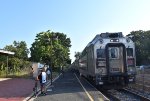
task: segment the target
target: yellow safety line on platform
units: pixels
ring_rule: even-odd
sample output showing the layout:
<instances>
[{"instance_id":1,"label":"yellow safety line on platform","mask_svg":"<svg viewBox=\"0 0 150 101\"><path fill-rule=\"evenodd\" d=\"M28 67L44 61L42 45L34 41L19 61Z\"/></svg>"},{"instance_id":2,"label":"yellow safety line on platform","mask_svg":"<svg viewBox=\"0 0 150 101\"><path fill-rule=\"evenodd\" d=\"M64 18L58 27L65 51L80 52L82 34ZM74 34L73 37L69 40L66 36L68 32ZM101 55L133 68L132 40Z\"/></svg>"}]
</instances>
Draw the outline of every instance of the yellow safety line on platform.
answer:
<instances>
[{"instance_id":1,"label":"yellow safety line on platform","mask_svg":"<svg viewBox=\"0 0 150 101\"><path fill-rule=\"evenodd\" d=\"M92 86L95 90L99 91L100 95L102 95L102 97L98 98L99 101L111 101L105 96L96 88L85 79L83 78L86 82ZM104 100L105 97L106 100ZM102 99L103 100L101 100L101 99Z\"/></svg>"},{"instance_id":2,"label":"yellow safety line on platform","mask_svg":"<svg viewBox=\"0 0 150 101\"><path fill-rule=\"evenodd\" d=\"M90 101L94 101L94 99L92 97L87 91L82 84L78 78L75 73L74 74L76 77L78 81L86 93L90 100Z\"/></svg>"},{"instance_id":3,"label":"yellow safety line on platform","mask_svg":"<svg viewBox=\"0 0 150 101\"><path fill-rule=\"evenodd\" d=\"M105 101L101 98L98 98L99 101Z\"/></svg>"}]
</instances>

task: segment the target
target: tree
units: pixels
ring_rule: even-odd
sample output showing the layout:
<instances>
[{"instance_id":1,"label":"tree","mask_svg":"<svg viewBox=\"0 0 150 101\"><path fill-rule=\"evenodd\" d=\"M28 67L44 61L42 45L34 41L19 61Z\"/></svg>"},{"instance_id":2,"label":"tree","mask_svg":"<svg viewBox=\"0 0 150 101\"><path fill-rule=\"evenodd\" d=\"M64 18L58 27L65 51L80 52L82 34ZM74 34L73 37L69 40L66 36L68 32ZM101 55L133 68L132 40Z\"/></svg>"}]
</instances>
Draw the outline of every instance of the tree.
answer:
<instances>
[{"instance_id":1,"label":"tree","mask_svg":"<svg viewBox=\"0 0 150 101\"><path fill-rule=\"evenodd\" d=\"M81 54L81 52L75 52L75 56L73 56L77 59L79 59L79 58Z\"/></svg>"},{"instance_id":2,"label":"tree","mask_svg":"<svg viewBox=\"0 0 150 101\"><path fill-rule=\"evenodd\" d=\"M21 41L21 42L14 41L13 44L14 45L6 45L8 46L4 47L4 50L15 52L15 55L14 56L20 59L28 60L29 49L28 51L27 46L27 45L25 41Z\"/></svg>"},{"instance_id":3,"label":"tree","mask_svg":"<svg viewBox=\"0 0 150 101\"><path fill-rule=\"evenodd\" d=\"M53 65L53 67L55 66L64 65L66 64L66 60L69 59L70 51L69 49L71 46L70 42L71 44L70 38L67 38L67 36L65 34L57 32L52 32L49 30L45 32L38 33L36 36L35 42L33 42L31 49L30 47L31 55L31 60L37 62L42 62Z\"/></svg>"},{"instance_id":4,"label":"tree","mask_svg":"<svg viewBox=\"0 0 150 101\"><path fill-rule=\"evenodd\" d=\"M129 34L126 36L133 36L132 39L135 43L136 53L136 61L137 65L146 64L150 64L149 62L150 60L150 46L149 48L150 42L150 31L144 31L140 30L138 31L133 31Z\"/></svg>"},{"instance_id":5,"label":"tree","mask_svg":"<svg viewBox=\"0 0 150 101\"><path fill-rule=\"evenodd\" d=\"M11 51L15 53L14 56L9 56L9 60L8 60L9 62L8 63L7 72L11 72L13 71L14 73L19 72L22 70L23 72L25 72L24 70L27 68L29 68L30 62L26 60L28 60L29 49L28 51L26 43L25 41L19 41L21 42L14 41L12 45L6 45L4 48L4 50L9 51ZM5 72L6 66L6 56L2 55L1 57L0 55L0 59L1 61L0 62L1 70L4 70Z\"/></svg>"}]
</instances>

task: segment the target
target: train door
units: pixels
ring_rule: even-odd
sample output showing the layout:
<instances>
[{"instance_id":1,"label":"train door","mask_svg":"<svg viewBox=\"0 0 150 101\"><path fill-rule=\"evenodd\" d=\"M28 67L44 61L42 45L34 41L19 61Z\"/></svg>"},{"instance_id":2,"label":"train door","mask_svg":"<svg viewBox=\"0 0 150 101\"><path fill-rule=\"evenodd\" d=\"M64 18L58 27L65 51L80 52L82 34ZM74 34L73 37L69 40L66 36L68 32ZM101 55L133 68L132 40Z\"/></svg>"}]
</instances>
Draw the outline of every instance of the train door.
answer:
<instances>
[{"instance_id":1,"label":"train door","mask_svg":"<svg viewBox=\"0 0 150 101\"><path fill-rule=\"evenodd\" d=\"M122 72L124 71L123 58L123 48L121 47L110 47L108 48L109 54L109 63L110 71L111 73Z\"/></svg>"},{"instance_id":2,"label":"train door","mask_svg":"<svg viewBox=\"0 0 150 101\"><path fill-rule=\"evenodd\" d=\"M125 46L122 44L109 44L107 47L107 62L106 60L107 63L108 73L111 74L115 75L124 73L126 71L125 68L126 67L125 62L126 61L125 54Z\"/></svg>"},{"instance_id":3,"label":"train door","mask_svg":"<svg viewBox=\"0 0 150 101\"><path fill-rule=\"evenodd\" d=\"M95 74L94 63L93 65L94 61L94 51L93 50L94 48L92 44L91 46L89 46L88 50L87 48L88 53L87 58L88 58L87 60L88 62L87 61L88 74L91 75Z\"/></svg>"}]
</instances>

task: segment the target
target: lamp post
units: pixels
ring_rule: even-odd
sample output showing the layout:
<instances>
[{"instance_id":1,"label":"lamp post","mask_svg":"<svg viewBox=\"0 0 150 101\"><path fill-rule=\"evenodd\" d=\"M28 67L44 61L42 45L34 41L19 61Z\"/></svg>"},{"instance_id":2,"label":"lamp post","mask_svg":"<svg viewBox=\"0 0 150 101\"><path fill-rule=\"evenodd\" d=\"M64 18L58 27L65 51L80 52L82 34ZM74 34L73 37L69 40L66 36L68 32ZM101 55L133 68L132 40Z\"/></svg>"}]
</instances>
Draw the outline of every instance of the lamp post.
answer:
<instances>
[{"instance_id":1,"label":"lamp post","mask_svg":"<svg viewBox=\"0 0 150 101\"><path fill-rule=\"evenodd\" d=\"M144 76L145 73L145 69L143 65L143 94L144 92L144 88L145 84L144 82L144 78L145 74ZM142 41L144 40L144 34L142 37L143 40ZM144 47L144 42L143 44L143 49Z\"/></svg>"},{"instance_id":2,"label":"lamp post","mask_svg":"<svg viewBox=\"0 0 150 101\"><path fill-rule=\"evenodd\" d=\"M143 69L143 94L144 92L144 67Z\"/></svg>"},{"instance_id":3,"label":"lamp post","mask_svg":"<svg viewBox=\"0 0 150 101\"><path fill-rule=\"evenodd\" d=\"M51 81L51 86L52 84L52 61L49 65L50 70L51 74L51 79L50 77Z\"/></svg>"},{"instance_id":4,"label":"lamp post","mask_svg":"<svg viewBox=\"0 0 150 101\"><path fill-rule=\"evenodd\" d=\"M8 74L8 54L7 56L7 68L6 73L7 71L6 76L7 78Z\"/></svg>"},{"instance_id":5,"label":"lamp post","mask_svg":"<svg viewBox=\"0 0 150 101\"><path fill-rule=\"evenodd\" d=\"M51 56L50 60L49 64L50 63L49 65L51 73L51 84L52 86L52 82L53 77L52 73L53 75L52 70L52 65L53 67L52 62L52 58ZM48 40L50 40L50 44L52 48L53 46L53 42L52 44L53 39L53 35L52 33L52 38Z\"/></svg>"}]
</instances>

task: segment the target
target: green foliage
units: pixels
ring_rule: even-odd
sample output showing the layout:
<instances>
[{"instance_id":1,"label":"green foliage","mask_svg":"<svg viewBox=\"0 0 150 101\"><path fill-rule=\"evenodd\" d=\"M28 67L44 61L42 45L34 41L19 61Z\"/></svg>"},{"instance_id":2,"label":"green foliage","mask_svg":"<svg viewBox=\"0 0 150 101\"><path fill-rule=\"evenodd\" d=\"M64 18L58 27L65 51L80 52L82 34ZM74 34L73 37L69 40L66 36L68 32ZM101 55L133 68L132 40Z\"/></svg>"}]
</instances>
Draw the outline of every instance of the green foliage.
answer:
<instances>
[{"instance_id":1,"label":"green foliage","mask_svg":"<svg viewBox=\"0 0 150 101\"><path fill-rule=\"evenodd\" d=\"M8 45L3 49L5 50L15 52L15 55L14 56L20 59L28 60L26 59L28 59L29 49L28 51L27 46L25 42L25 41L18 42L14 41L13 44L14 45Z\"/></svg>"},{"instance_id":2,"label":"green foliage","mask_svg":"<svg viewBox=\"0 0 150 101\"><path fill-rule=\"evenodd\" d=\"M73 56L77 59L79 59L79 58L81 54L81 52L75 52L75 56Z\"/></svg>"},{"instance_id":3,"label":"green foliage","mask_svg":"<svg viewBox=\"0 0 150 101\"><path fill-rule=\"evenodd\" d=\"M133 31L128 35L126 36L133 36L132 39L135 43L136 53L136 61L137 65L148 64L150 64L150 46L149 48L150 42L150 31L144 31L140 30L138 31Z\"/></svg>"},{"instance_id":4,"label":"green foliage","mask_svg":"<svg viewBox=\"0 0 150 101\"><path fill-rule=\"evenodd\" d=\"M15 58L17 57L11 57L13 58L9 58L9 63L7 68L6 63L2 62L0 63L2 63L0 68L1 72L0 70L0 76L3 77L7 77L5 76L10 77L15 77L20 75L21 76L24 74L28 75L28 77L31 71L30 68L30 64L32 64L28 61L24 61L26 60Z\"/></svg>"},{"instance_id":5,"label":"green foliage","mask_svg":"<svg viewBox=\"0 0 150 101\"><path fill-rule=\"evenodd\" d=\"M70 38L67 38L67 36L65 34L57 32L52 32L49 30L45 32L38 33L36 36L35 42L33 42L31 49L30 47L31 55L31 61L37 62L41 62L53 65L53 67L62 66L66 65L67 61L69 58L70 52L69 54L70 50L69 49L71 46L70 42L71 44Z\"/></svg>"},{"instance_id":6,"label":"green foliage","mask_svg":"<svg viewBox=\"0 0 150 101\"><path fill-rule=\"evenodd\" d=\"M4 77L12 75L14 76L15 75L20 75L20 73L22 74L27 73L26 69L27 70L28 67L28 73L30 72L30 62L26 60L28 60L29 49L28 51L27 46L25 42L24 41L18 42L14 41L13 44L14 45L6 45L8 46L4 47L4 50L15 52L14 56L7 56L9 57L8 64L8 68L7 65L7 57L4 55L0 55L0 76Z\"/></svg>"},{"instance_id":7,"label":"green foliage","mask_svg":"<svg viewBox=\"0 0 150 101\"><path fill-rule=\"evenodd\" d=\"M31 53L31 57L30 59L28 58L29 50L27 49L27 45L25 41L21 41L21 42L14 41L12 45L6 45L8 46L4 47L4 50L11 51L15 53L14 56L9 56L8 68L7 65L7 57L3 55L0 56L0 76L8 74L20 75L21 72L22 74L26 73L26 69L27 70L29 74L30 65L31 65L29 61L27 60L30 60L36 62L41 62L46 63L54 67L66 66L70 61L69 54L70 56L70 50L71 44L70 38L67 38L67 36L65 34L57 32L51 32L49 29L48 31L39 33L36 35L35 42L33 42L32 46L30 49Z\"/></svg>"}]
</instances>

